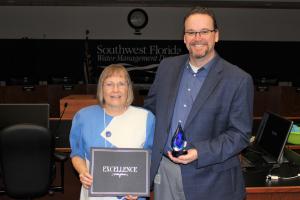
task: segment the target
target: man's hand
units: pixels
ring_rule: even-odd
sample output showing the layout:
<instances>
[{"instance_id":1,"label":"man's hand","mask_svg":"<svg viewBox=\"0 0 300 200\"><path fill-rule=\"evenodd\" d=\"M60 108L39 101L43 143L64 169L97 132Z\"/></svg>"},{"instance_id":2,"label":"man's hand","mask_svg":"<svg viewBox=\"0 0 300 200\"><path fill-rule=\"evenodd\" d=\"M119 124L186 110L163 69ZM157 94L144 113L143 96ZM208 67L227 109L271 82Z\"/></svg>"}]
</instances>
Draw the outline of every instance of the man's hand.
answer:
<instances>
[{"instance_id":1,"label":"man's hand","mask_svg":"<svg viewBox=\"0 0 300 200\"><path fill-rule=\"evenodd\" d=\"M169 151L168 150L168 155L169 159L173 161L174 163L181 164L187 164L193 162L193 161L198 159L198 154L196 149L190 149L188 150L186 155L182 155L178 157L173 157L171 152Z\"/></svg>"}]
</instances>

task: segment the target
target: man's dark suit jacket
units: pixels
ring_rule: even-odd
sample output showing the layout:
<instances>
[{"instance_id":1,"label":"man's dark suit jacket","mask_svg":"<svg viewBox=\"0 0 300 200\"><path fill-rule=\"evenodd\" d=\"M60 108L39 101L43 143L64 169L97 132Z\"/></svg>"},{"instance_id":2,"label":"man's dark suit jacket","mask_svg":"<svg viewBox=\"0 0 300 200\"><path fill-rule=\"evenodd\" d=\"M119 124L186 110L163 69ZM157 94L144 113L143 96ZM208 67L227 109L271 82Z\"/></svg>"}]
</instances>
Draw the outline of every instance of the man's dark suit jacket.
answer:
<instances>
[{"instance_id":1,"label":"man's dark suit jacket","mask_svg":"<svg viewBox=\"0 0 300 200\"><path fill-rule=\"evenodd\" d=\"M243 177L238 156L241 150L245 148L249 143L249 137L251 136L252 126L253 98L253 82L250 75L216 55L216 64L212 66L195 101L186 121L184 129L189 144L191 148L196 148L198 152L198 159L190 164L184 165L180 165L182 176L185 195L187 200L233 200L244 199L245 195L245 189ZM152 152L151 171L151 179L152 183L157 172L163 153L164 148L170 128L172 117L180 82L184 67L188 59L188 55L183 55L164 59L160 64L153 84L145 101L145 107L152 111L156 116L156 123L154 143Z\"/></svg>"}]
</instances>

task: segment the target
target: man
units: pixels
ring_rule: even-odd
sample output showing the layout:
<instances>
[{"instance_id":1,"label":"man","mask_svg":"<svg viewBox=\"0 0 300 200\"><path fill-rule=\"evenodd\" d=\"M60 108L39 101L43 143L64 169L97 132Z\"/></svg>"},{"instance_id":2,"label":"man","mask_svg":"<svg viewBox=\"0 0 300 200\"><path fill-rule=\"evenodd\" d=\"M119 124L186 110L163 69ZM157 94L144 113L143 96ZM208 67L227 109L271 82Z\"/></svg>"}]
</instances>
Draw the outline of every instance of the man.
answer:
<instances>
[{"instance_id":1,"label":"man","mask_svg":"<svg viewBox=\"0 0 300 200\"><path fill-rule=\"evenodd\" d=\"M239 200L245 198L245 187L238 155L249 143L252 127L253 93L253 82L250 75L221 58L214 49L215 44L219 39L219 32L213 11L203 8L193 8L184 19L184 42L190 54L164 59L160 64L154 82L145 101L145 106L156 114L156 122L155 135L152 153L151 170L151 181L154 181L154 200ZM170 142L178 123L181 123L187 139L187 154L174 158L170 152Z\"/></svg>"}]
</instances>

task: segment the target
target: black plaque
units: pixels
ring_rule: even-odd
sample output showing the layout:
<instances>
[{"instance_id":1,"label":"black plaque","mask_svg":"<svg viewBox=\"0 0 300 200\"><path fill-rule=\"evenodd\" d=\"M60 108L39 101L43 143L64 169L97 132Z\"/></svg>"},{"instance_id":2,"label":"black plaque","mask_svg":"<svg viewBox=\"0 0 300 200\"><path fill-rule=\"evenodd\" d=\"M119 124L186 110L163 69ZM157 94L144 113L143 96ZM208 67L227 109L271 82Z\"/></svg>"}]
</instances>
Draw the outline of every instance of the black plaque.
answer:
<instances>
[{"instance_id":1,"label":"black plaque","mask_svg":"<svg viewBox=\"0 0 300 200\"><path fill-rule=\"evenodd\" d=\"M128 194L146 197L150 195L150 182L149 178L150 170L150 161L149 150L142 149L124 148L91 148L91 156L90 171L93 178L93 183L89 191L89 196L93 197L98 196L124 196Z\"/></svg>"}]
</instances>

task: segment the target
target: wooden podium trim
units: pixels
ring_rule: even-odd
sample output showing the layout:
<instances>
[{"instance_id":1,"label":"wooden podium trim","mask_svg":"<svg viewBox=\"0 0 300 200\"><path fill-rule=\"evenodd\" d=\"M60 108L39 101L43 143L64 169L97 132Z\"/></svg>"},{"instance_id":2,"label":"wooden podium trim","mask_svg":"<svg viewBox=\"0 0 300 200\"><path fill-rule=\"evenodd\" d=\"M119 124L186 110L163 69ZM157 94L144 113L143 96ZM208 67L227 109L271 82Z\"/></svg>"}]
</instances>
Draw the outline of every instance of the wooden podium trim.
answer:
<instances>
[{"instance_id":1,"label":"wooden podium trim","mask_svg":"<svg viewBox=\"0 0 300 200\"><path fill-rule=\"evenodd\" d=\"M67 120L72 120L75 113L81 109L81 108L86 107L92 105L96 105L98 104L98 100L95 95L71 95L66 97L65 97L60 100L60 114L61 116L64 109L65 109L65 111L62 117L62 119ZM67 105L66 108L65 108L65 104Z\"/></svg>"}]
</instances>

